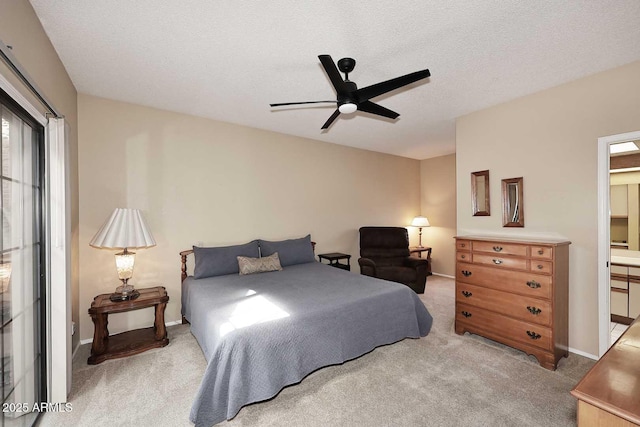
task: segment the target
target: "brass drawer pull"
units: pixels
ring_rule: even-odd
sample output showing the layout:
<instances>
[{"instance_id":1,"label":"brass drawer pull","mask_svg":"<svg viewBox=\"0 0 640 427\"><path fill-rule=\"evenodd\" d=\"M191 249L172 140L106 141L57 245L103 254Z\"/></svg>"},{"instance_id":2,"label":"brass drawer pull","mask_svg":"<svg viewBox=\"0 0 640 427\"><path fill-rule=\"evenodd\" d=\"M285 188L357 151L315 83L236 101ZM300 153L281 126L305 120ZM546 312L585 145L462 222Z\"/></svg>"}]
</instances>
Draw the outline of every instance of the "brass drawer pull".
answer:
<instances>
[{"instance_id":1,"label":"brass drawer pull","mask_svg":"<svg viewBox=\"0 0 640 427\"><path fill-rule=\"evenodd\" d=\"M536 333L532 331L526 331L527 334L531 339L536 340L541 338L541 335Z\"/></svg>"},{"instance_id":2,"label":"brass drawer pull","mask_svg":"<svg viewBox=\"0 0 640 427\"><path fill-rule=\"evenodd\" d=\"M540 271L541 270L544 268L543 265L537 265L537 267Z\"/></svg>"},{"instance_id":3,"label":"brass drawer pull","mask_svg":"<svg viewBox=\"0 0 640 427\"><path fill-rule=\"evenodd\" d=\"M468 277L472 275L472 272L465 270L463 270L462 273L465 277Z\"/></svg>"},{"instance_id":4,"label":"brass drawer pull","mask_svg":"<svg viewBox=\"0 0 640 427\"><path fill-rule=\"evenodd\" d=\"M538 308L530 306L527 306L527 310L532 314L534 315L538 315L540 314L542 310Z\"/></svg>"},{"instance_id":5,"label":"brass drawer pull","mask_svg":"<svg viewBox=\"0 0 640 427\"><path fill-rule=\"evenodd\" d=\"M461 259L466 259L466 255L462 254L464 255L461 255Z\"/></svg>"},{"instance_id":6,"label":"brass drawer pull","mask_svg":"<svg viewBox=\"0 0 640 427\"><path fill-rule=\"evenodd\" d=\"M464 317L468 318L472 316L472 314L466 311L462 311L461 313Z\"/></svg>"},{"instance_id":7,"label":"brass drawer pull","mask_svg":"<svg viewBox=\"0 0 640 427\"><path fill-rule=\"evenodd\" d=\"M527 286L528 286L533 289L539 288L541 287L540 283L537 282L532 280L533 281L528 281L526 282Z\"/></svg>"},{"instance_id":8,"label":"brass drawer pull","mask_svg":"<svg viewBox=\"0 0 640 427\"><path fill-rule=\"evenodd\" d=\"M466 244L462 243L461 242L460 247L464 248L465 246L466 248Z\"/></svg>"},{"instance_id":9,"label":"brass drawer pull","mask_svg":"<svg viewBox=\"0 0 640 427\"><path fill-rule=\"evenodd\" d=\"M504 249L502 247L498 246L493 246L493 250L496 252L500 252Z\"/></svg>"},{"instance_id":10,"label":"brass drawer pull","mask_svg":"<svg viewBox=\"0 0 640 427\"><path fill-rule=\"evenodd\" d=\"M492 260L494 264L499 265L503 263L503 260L498 259L494 259Z\"/></svg>"},{"instance_id":11,"label":"brass drawer pull","mask_svg":"<svg viewBox=\"0 0 640 427\"><path fill-rule=\"evenodd\" d=\"M544 250L543 249L539 249L538 252L539 255L543 255L544 254Z\"/></svg>"},{"instance_id":12,"label":"brass drawer pull","mask_svg":"<svg viewBox=\"0 0 640 427\"><path fill-rule=\"evenodd\" d=\"M463 296L467 298L472 296L472 293L468 291L465 290L461 292Z\"/></svg>"}]
</instances>

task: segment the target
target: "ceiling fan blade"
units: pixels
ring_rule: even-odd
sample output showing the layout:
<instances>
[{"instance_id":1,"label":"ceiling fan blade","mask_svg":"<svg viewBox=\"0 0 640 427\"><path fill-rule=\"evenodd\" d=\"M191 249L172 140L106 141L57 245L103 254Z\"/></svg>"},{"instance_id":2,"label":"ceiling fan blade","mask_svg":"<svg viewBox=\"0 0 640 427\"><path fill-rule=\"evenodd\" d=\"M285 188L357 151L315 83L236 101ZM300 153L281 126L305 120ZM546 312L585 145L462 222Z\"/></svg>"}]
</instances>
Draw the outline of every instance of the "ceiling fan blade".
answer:
<instances>
[{"instance_id":1,"label":"ceiling fan blade","mask_svg":"<svg viewBox=\"0 0 640 427\"><path fill-rule=\"evenodd\" d=\"M325 123L321 128L322 129L326 129L330 127L331 125L340 114L340 112L337 108L334 112Z\"/></svg>"},{"instance_id":2,"label":"ceiling fan blade","mask_svg":"<svg viewBox=\"0 0 640 427\"><path fill-rule=\"evenodd\" d=\"M425 78L430 77L430 73L428 69L426 69L399 77L369 86L357 90L355 93L360 101L366 101L370 99L409 84Z\"/></svg>"},{"instance_id":3,"label":"ceiling fan blade","mask_svg":"<svg viewBox=\"0 0 640 427\"><path fill-rule=\"evenodd\" d=\"M393 119L397 118L400 114L393 111L374 103L370 101L366 101L358 104L358 110L386 117Z\"/></svg>"},{"instance_id":4,"label":"ceiling fan blade","mask_svg":"<svg viewBox=\"0 0 640 427\"><path fill-rule=\"evenodd\" d=\"M319 55L318 57L323 66L324 70L331 81L335 89L338 94L348 93L348 88L345 84L335 64L330 55Z\"/></svg>"},{"instance_id":5,"label":"ceiling fan blade","mask_svg":"<svg viewBox=\"0 0 640 427\"><path fill-rule=\"evenodd\" d=\"M337 103L337 101L309 101L307 102L298 102L280 103L268 104L272 107L275 107L291 105L311 104L320 103Z\"/></svg>"}]
</instances>

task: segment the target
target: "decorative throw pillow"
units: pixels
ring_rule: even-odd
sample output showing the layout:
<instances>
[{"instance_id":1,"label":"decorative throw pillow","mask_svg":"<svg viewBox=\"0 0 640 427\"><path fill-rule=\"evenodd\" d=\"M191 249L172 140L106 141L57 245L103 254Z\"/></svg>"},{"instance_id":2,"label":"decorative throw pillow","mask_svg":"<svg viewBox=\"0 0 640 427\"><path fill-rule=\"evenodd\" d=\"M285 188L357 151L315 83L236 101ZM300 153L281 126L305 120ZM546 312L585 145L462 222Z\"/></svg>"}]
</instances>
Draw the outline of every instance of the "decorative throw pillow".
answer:
<instances>
[{"instance_id":1,"label":"decorative throw pillow","mask_svg":"<svg viewBox=\"0 0 640 427\"><path fill-rule=\"evenodd\" d=\"M245 275L264 272L277 271L282 270L278 254L277 252L272 255L260 258L255 258L240 256L237 257L240 275Z\"/></svg>"},{"instance_id":2,"label":"decorative throw pillow","mask_svg":"<svg viewBox=\"0 0 640 427\"><path fill-rule=\"evenodd\" d=\"M305 237L280 241L271 241L259 240L261 256L268 256L274 253L279 253L280 261L282 266L285 267L297 264L315 262L315 258L310 235L305 236Z\"/></svg>"}]
</instances>

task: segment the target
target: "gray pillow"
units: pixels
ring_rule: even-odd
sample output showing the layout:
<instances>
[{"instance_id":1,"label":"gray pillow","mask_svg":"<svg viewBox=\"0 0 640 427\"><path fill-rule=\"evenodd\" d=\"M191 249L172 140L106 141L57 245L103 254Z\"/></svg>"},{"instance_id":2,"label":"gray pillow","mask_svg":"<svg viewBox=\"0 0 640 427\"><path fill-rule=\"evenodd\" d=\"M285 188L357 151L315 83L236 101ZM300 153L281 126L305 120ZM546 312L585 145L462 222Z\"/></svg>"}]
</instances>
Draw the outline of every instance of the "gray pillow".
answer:
<instances>
[{"instance_id":1,"label":"gray pillow","mask_svg":"<svg viewBox=\"0 0 640 427\"><path fill-rule=\"evenodd\" d=\"M282 267L298 264L315 262L315 258L311 242L310 234L302 238L279 241L269 241L259 240L261 256L265 257L277 252L281 263Z\"/></svg>"},{"instance_id":2,"label":"gray pillow","mask_svg":"<svg viewBox=\"0 0 640 427\"><path fill-rule=\"evenodd\" d=\"M237 256L255 257L259 257L258 241L255 240L245 244L223 247L193 247L195 259L194 278L198 279L203 278L231 274L238 274L239 270Z\"/></svg>"}]
</instances>

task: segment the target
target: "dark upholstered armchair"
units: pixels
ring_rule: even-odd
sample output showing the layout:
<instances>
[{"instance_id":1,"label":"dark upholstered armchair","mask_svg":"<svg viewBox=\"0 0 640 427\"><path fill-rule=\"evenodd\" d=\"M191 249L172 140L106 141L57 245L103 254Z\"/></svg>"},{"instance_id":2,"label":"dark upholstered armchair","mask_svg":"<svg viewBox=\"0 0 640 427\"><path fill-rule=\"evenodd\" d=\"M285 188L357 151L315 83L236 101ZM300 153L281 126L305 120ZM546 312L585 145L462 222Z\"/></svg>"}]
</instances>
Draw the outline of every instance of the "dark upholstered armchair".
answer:
<instances>
[{"instance_id":1,"label":"dark upholstered armchair","mask_svg":"<svg viewBox=\"0 0 640 427\"><path fill-rule=\"evenodd\" d=\"M423 259L410 257L408 233L404 227L361 227L360 232L360 259L358 260L362 274L407 285L417 293L424 293L427 276L427 260Z\"/></svg>"}]
</instances>

